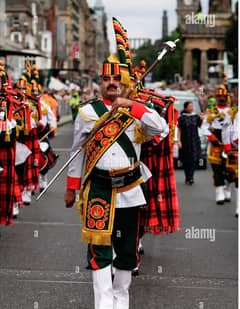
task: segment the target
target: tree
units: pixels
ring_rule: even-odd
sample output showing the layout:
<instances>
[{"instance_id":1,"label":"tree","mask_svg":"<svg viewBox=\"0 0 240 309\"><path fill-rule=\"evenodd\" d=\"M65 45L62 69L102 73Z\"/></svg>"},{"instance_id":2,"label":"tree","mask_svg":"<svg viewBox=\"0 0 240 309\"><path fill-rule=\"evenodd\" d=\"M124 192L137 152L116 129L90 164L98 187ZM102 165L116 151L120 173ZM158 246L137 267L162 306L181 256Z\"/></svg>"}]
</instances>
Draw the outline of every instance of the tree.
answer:
<instances>
[{"instance_id":1,"label":"tree","mask_svg":"<svg viewBox=\"0 0 240 309\"><path fill-rule=\"evenodd\" d=\"M234 76L238 76L238 1L236 4L236 9L231 19L231 23L225 35L225 47L229 57L229 61L233 66L233 68Z\"/></svg>"},{"instance_id":2,"label":"tree","mask_svg":"<svg viewBox=\"0 0 240 309\"><path fill-rule=\"evenodd\" d=\"M170 34L164 41L173 40L180 38L180 42L177 43L176 51L165 56L161 61L155 68L152 73L152 81L166 80L168 83L173 82L174 78L174 74L178 73L182 76L183 58L183 49L179 31L177 29ZM138 65L141 60L145 60L148 67L153 63L157 56L160 50L162 50L162 46L163 40L156 40L153 45L149 42L140 47L135 51L134 55L133 64Z\"/></svg>"}]
</instances>

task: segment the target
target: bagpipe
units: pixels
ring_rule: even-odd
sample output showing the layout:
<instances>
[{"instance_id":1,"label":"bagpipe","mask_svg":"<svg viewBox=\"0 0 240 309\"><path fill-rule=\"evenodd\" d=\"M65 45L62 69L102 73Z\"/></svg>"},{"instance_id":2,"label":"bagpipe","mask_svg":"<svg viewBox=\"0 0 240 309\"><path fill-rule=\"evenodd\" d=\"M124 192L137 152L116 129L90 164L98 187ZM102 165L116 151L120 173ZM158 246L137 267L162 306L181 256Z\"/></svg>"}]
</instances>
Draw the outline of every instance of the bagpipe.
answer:
<instances>
[{"instance_id":1,"label":"bagpipe","mask_svg":"<svg viewBox=\"0 0 240 309\"><path fill-rule=\"evenodd\" d=\"M59 157L59 155L55 153L51 146L51 145L48 138L49 134L52 132L48 124L47 124L43 130L39 132L39 137L40 153L39 164L40 172L42 175L46 175L49 170L54 167L57 162L57 160Z\"/></svg>"},{"instance_id":2,"label":"bagpipe","mask_svg":"<svg viewBox=\"0 0 240 309\"><path fill-rule=\"evenodd\" d=\"M40 172L42 175L46 175L49 170L54 167L57 162L59 155L54 152L49 142L47 141L44 141L40 142L40 153L39 164Z\"/></svg>"},{"instance_id":3,"label":"bagpipe","mask_svg":"<svg viewBox=\"0 0 240 309\"><path fill-rule=\"evenodd\" d=\"M32 124L32 120L35 121L37 128L37 137L39 141L39 165L40 173L44 175L57 163L58 155L53 150L47 138L51 131L48 125L43 128L39 125L42 118L42 109L40 99L36 91L31 94L30 87L27 91L27 83L25 79L21 79L16 83L16 88L12 88L7 81L7 76L5 71L1 79L0 100L0 142L13 142L16 140L24 144L25 138L31 134ZM10 123L13 119L15 126L10 127ZM34 82L32 88L36 87Z\"/></svg>"},{"instance_id":4,"label":"bagpipe","mask_svg":"<svg viewBox=\"0 0 240 309\"><path fill-rule=\"evenodd\" d=\"M159 115L165 119L169 126L170 132L169 134L171 142L173 143L174 139L176 125L178 117L178 110L175 108L174 103L177 99L175 97L171 96L165 96L158 92L152 89L148 89L144 88L138 91L137 96L133 98L138 102L143 104L150 108L155 109L158 113Z\"/></svg>"}]
</instances>

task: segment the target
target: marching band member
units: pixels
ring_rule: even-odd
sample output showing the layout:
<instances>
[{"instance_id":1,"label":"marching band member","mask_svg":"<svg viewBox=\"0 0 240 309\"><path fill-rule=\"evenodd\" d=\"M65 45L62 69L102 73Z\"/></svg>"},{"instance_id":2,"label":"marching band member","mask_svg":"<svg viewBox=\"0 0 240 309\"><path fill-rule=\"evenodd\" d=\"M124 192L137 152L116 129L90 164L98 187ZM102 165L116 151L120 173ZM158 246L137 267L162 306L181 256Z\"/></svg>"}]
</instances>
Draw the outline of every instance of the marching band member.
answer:
<instances>
[{"instance_id":1,"label":"marching band member","mask_svg":"<svg viewBox=\"0 0 240 309\"><path fill-rule=\"evenodd\" d=\"M39 131L40 147L41 151L40 156L40 176L39 180L40 190L43 190L47 185L47 173L50 168L54 166L58 157L53 151L50 144L49 140L46 136L52 132L55 132L57 127L57 120L49 104L41 97L40 98L41 107L42 113L42 118L38 125L39 127L38 133Z\"/></svg>"},{"instance_id":2,"label":"marching band member","mask_svg":"<svg viewBox=\"0 0 240 309\"><path fill-rule=\"evenodd\" d=\"M16 177L16 173L14 165L16 152L16 123L13 117L13 106L12 102L6 94L5 89L8 85L8 78L3 64L1 60L0 65L0 88L1 92L0 109L0 201L1 199L0 207L0 224L11 225L13 217L14 196L15 190L14 192Z\"/></svg>"},{"instance_id":3,"label":"marching band member","mask_svg":"<svg viewBox=\"0 0 240 309\"><path fill-rule=\"evenodd\" d=\"M227 104L228 95L226 87L224 85L220 85L217 89L216 94L216 106L212 109L207 110L205 117L202 124L202 128L204 133L208 138L209 144L208 155L208 159L211 164L213 175L214 185L216 189L216 202L218 205L222 205L226 202L231 201L231 187L230 189L231 178L227 172L226 174L226 159L224 153L230 149L230 143L224 143L222 139L222 130L224 126L228 126L231 122L230 109Z\"/></svg>"},{"instance_id":4,"label":"marching band member","mask_svg":"<svg viewBox=\"0 0 240 309\"><path fill-rule=\"evenodd\" d=\"M29 63L27 63L27 72L23 74L16 84L17 90L22 96L22 101L24 105L24 112L19 114L19 120L20 120L18 141L24 144L31 152L24 163L25 164L18 169L18 178L21 184L22 188L22 200L25 205L30 205L32 193L39 190L39 158L40 150L38 138L37 125L37 121L41 118L40 111L40 107L38 106L37 99L31 94L32 90L31 79L31 68ZM37 116L33 112L31 111L36 110Z\"/></svg>"},{"instance_id":5,"label":"marching band member","mask_svg":"<svg viewBox=\"0 0 240 309\"><path fill-rule=\"evenodd\" d=\"M225 125L222 130L222 137L223 143L229 145L225 152L226 154L226 170L230 177L231 177L231 181L234 182L235 186L236 198L236 203L235 216L238 217L239 211L238 185L238 147L239 125L239 118L238 109L236 106L232 106L232 111L231 115L232 117L231 119L232 121Z\"/></svg>"},{"instance_id":6,"label":"marching band member","mask_svg":"<svg viewBox=\"0 0 240 309\"><path fill-rule=\"evenodd\" d=\"M103 66L101 76L101 86L102 100L93 100L81 108L75 122L74 139L72 152L78 149L85 139L91 132L96 124L100 121L113 109L117 111L112 120L104 125L95 133L81 153L71 163L69 167L65 197L66 207L72 207L75 201L76 191L81 189L83 200L83 204L79 204L83 222L82 235L82 240L88 243L88 268L92 270L95 302L95 309L129 309L129 288L131 281L131 272L138 262L138 239L140 207L146 203L144 192L144 180L143 175L149 175L149 170L139 162L140 156L141 144L135 141L136 127L141 127L141 134L151 136L167 132L169 130L165 120L158 115L156 111L146 108L141 103L118 96L123 88L121 81L121 71L120 64L105 62ZM111 268L112 263L116 270L113 282ZM113 247L116 255L113 261Z\"/></svg>"}]
</instances>

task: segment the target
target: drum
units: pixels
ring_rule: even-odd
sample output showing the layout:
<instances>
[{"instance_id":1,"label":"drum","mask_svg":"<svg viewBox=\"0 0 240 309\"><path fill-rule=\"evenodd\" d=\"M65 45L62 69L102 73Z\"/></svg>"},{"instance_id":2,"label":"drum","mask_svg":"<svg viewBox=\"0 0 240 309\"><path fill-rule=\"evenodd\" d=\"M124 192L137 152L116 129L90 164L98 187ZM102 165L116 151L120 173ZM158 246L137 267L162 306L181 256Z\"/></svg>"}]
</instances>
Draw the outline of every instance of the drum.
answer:
<instances>
[{"instance_id":1,"label":"drum","mask_svg":"<svg viewBox=\"0 0 240 309\"><path fill-rule=\"evenodd\" d=\"M45 175L49 170L50 169L54 167L56 163L59 156L60 155L55 154L51 147L49 143L45 142L40 142L40 151L41 149L39 163L40 169L40 173L43 175Z\"/></svg>"},{"instance_id":2,"label":"drum","mask_svg":"<svg viewBox=\"0 0 240 309\"><path fill-rule=\"evenodd\" d=\"M223 147L221 146L216 146L212 144L210 144L210 147L208 155L208 161L213 164L221 165L222 163L222 155Z\"/></svg>"},{"instance_id":3,"label":"drum","mask_svg":"<svg viewBox=\"0 0 240 309\"><path fill-rule=\"evenodd\" d=\"M227 156L226 163L226 170L233 174L233 177L236 178L238 177L238 151L236 150L232 150L234 151L229 152Z\"/></svg>"}]
</instances>

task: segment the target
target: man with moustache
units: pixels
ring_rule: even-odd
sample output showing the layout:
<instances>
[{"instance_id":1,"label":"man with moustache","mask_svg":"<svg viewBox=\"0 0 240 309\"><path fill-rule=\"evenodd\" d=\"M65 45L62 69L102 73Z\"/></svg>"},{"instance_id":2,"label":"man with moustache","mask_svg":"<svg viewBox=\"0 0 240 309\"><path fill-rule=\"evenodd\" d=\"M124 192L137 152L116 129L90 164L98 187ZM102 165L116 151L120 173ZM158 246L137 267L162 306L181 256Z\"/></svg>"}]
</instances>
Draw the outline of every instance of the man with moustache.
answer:
<instances>
[{"instance_id":1,"label":"man with moustache","mask_svg":"<svg viewBox=\"0 0 240 309\"><path fill-rule=\"evenodd\" d=\"M129 309L129 289L131 281L131 272L138 263L138 242L140 207L146 204L146 200L144 188L144 182L152 175L144 164L140 162L141 143L139 137L152 136L168 133L169 129L165 121L157 112L146 107L142 104L121 96L124 91L122 68L120 63L107 61L102 65L101 76L101 91L102 99L94 99L80 108L75 123L72 154L80 147L97 124L104 119L109 112L114 110L111 120L104 124L92 137L84 148L69 166L65 196L66 207L73 207L76 197L76 190L80 190L80 199L78 206L82 220L82 240L88 244L87 258L88 262L88 269L92 269L95 309ZM112 280L112 265L116 271Z\"/></svg>"}]
</instances>

